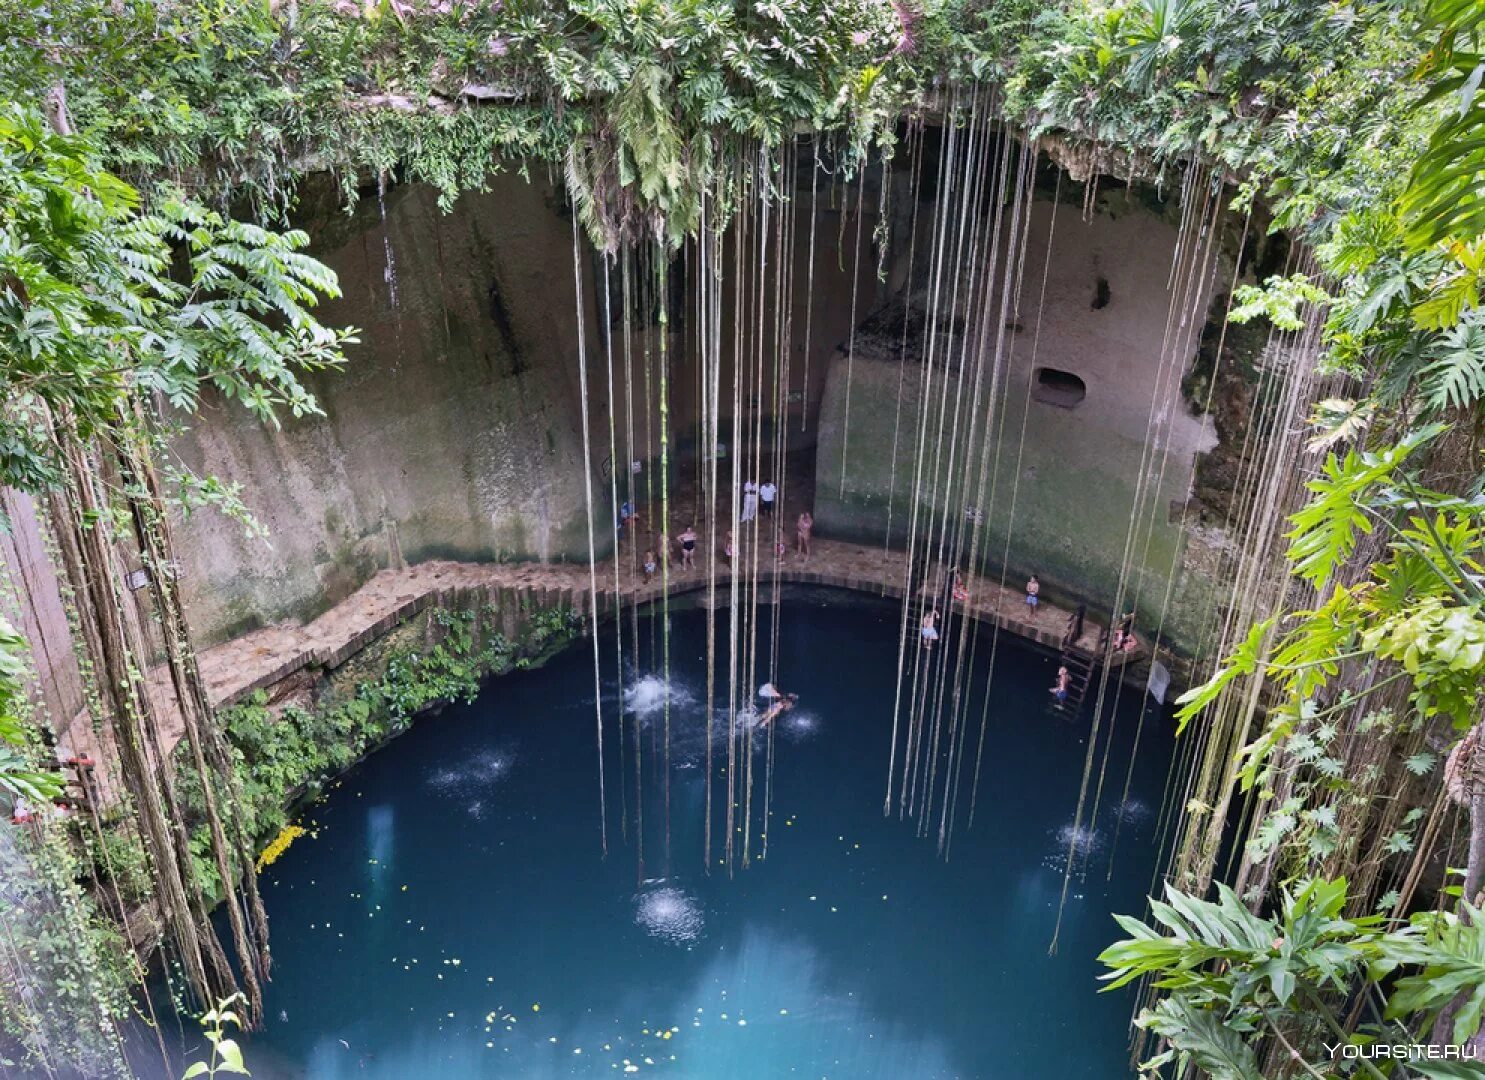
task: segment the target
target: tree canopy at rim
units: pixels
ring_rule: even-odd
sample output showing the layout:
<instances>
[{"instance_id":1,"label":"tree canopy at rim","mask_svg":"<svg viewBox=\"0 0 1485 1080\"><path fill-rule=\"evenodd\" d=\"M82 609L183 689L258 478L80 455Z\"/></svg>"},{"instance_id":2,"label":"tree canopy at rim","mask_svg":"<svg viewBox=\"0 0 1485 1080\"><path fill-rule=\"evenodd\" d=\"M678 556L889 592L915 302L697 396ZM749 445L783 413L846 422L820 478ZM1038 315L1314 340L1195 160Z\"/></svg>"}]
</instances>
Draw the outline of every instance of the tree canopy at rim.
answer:
<instances>
[{"instance_id":1,"label":"tree canopy at rim","mask_svg":"<svg viewBox=\"0 0 1485 1080\"><path fill-rule=\"evenodd\" d=\"M674 242L696 231L700 198L730 199L764 151L812 130L850 167L893 145L900 118L931 114L951 124L961 89L992 86L998 113L1013 129L1045 141L1079 178L1111 173L1160 179L1171 164L1199 161L1188 177L1236 186L1239 213L1264 200L1273 225L1304 241L1287 276L1238 291L1234 318L1266 317L1301 376L1320 370L1336 395L1319 402L1312 450L1329 457L1308 459L1303 509L1272 495L1266 526L1289 540L1288 571L1264 542L1243 557L1256 598L1223 633L1230 659L1185 699L1187 720L1202 714L1202 778L1183 815L1171 904L1151 910L1173 936L1135 922L1106 958L1119 974L1161 977L1167 1000L1140 1021L1213 1076L1254 1076L1293 1041L1315 1058L1316 1019L1373 1035L1477 1037L1485 988L1476 900L1485 880L1485 762L1479 700L1485 677L1480 438L1485 382L1485 320L1478 309L1485 266L1480 38L1485 10L1467 0L1428 3L1145 0L1111 4L1004 2L685 2L291 3L224 7L196 0L18 0L0 66L9 94L90 139L104 167L138 185L145 197L97 217L106 252L138 253L108 240L116 229L153 241L181 230L296 250L302 237L269 235L187 205L178 191L271 217L292 207L295 180L311 170L338 170L349 195L368 171L434 184L447 202L504 167L561 167L591 236L604 250L651 236ZM1467 808L1472 833L1459 911L1419 913L1426 950L1391 959L1425 971L1374 1019L1348 1007L1351 991L1383 971L1368 919L1409 911L1450 800ZM1215 912L1194 899L1213 884L1230 808L1241 797L1256 807L1236 889ZM1432 783L1426 805L1369 818L1402 770ZM1236 910L1283 895L1288 915L1261 925ZM1327 920L1314 953L1289 924L1315 911ZM69 142L56 148L73 181L86 178L92 160ZM78 205L106 212L111 182L99 172ZM59 224L45 202L19 206L42 236ZM148 466L147 445L121 438L122 464ZM146 490L143 525L165 521L161 496ZM1287 416L1290 438L1311 402L1296 391ZM1235 1030L1246 1062L1221 1064ZM53 296L82 303L94 295L58 287ZM1446 993L1412 994L1442 974ZM111 406L111 366L96 387ZM35 113L18 112L14 131L30 130ZM181 935L193 928L182 889ZM268 350L288 363L290 342Z\"/></svg>"},{"instance_id":2,"label":"tree canopy at rim","mask_svg":"<svg viewBox=\"0 0 1485 1080\"><path fill-rule=\"evenodd\" d=\"M1027 0L828 0L777 0L773 3L462 0L273 3L222 6L193 0L22 0L10 19L0 75L15 95L36 100L61 86L77 126L100 144L110 165L131 180L169 178L280 209L290 199L293 178L311 169L340 169L351 191L360 171L397 169L404 178L434 183L446 199L483 184L493 169L561 161L587 146L653 209L680 213L687 187L748 140L776 143L799 128L829 133L858 154L892 134L904 113L946 107L948 88L978 79L1001 86L1003 115L1029 132L1059 134L1107 151L1123 170L1153 172L1170 160L1204 152L1239 176L1270 180L1293 225L1346 209L1415 157L1442 106L1416 107L1427 86L1410 75L1438 36L1399 3L1177 0L1046 5Z\"/></svg>"}]
</instances>

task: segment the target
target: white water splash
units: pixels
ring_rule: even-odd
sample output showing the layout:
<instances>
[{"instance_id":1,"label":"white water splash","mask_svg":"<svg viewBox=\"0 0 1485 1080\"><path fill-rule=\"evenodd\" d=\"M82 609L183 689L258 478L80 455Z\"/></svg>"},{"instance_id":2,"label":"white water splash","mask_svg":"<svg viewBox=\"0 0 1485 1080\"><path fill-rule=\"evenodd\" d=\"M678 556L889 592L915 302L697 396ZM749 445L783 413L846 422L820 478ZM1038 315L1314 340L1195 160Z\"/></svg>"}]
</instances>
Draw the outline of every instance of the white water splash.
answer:
<instances>
[{"instance_id":1,"label":"white water splash","mask_svg":"<svg viewBox=\"0 0 1485 1080\"><path fill-rule=\"evenodd\" d=\"M703 912L697 901L681 889L671 886L663 886L638 894L636 898L636 922L653 937L674 944L687 944L698 939L703 932L705 922Z\"/></svg>"},{"instance_id":2,"label":"white water splash","mask_svg":"<svg viewBox=\"0 0 1485 1080\"><path fill-rule=\"evenodd\" d=\"M691 694L683 687L654 674L647 674L623 688L624 712L646 720L662 713L668 701L672 712L689 706L692 702Z\"/></svg>"},{"instance_id":3,"label":"white water splash","mask_svg":"<svg viewBox=\"0 0 1485 1080\"><path fill-rule=\"evenodd\" d=\"M1124 825L1138 826L1147 822L1151 816L1151 811L1149 806L1141 800L1130 798L1117 807L1114 814Z\"/></svg>"}]
</instances>

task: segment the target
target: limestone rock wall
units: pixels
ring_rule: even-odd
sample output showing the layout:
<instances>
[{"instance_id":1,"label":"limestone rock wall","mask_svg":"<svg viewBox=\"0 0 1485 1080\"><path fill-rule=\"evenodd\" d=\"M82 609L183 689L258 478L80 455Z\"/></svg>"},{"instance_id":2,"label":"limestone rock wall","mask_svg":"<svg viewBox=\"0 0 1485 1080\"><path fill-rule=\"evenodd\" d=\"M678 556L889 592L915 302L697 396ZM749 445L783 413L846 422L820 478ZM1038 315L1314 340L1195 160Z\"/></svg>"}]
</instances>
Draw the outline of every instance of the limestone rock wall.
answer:
<instances>
[{"instance_id":1,"label":"limestone rock wall","mask_svg":"<svg viewBox=\"0 0 1485 1080\"><path fill-rule=\"evenodd\" d=\"M969 445L966 399L955 445L953 381L934 371L925 384L922 364L858 348L848 368L843 352L833 358L820 413L816 519L821 534L881 542L890 520L894 542L903 543L916 501L920 526L937 538L944 514L961 515L965 505L978 509L984 523L981 545L993 569L1004 565L1012 583L1037 572L1045 594L1106 613L1115 598L1139 484L1144 483L1143 511L1131 549L1127 607L1137 601L1147 633L1165 613L1165 638L1190 648L1213 599L1204 581L1184 572L1188 540L1179 526L1180 509L1189 496L1196 456L1216 443L1210 423L1191 414L1180 397L1180 377L1191 356L1161 366L1170 300L1167 284L1178 233L1171 221L1120 195L1113 206L1084 221L1078 207L1038 199L1029 225L1023 306L1008 334L1009 361L985 451L986 416L979 418L980 435ZM1065 380L1042 386L1036 371L1046 367L1077 377L1086 392L1080 401ZM918 434L925 420L928 433L919 469ZM1209 295L1195 309L1198 324L1205 321ZM1046 270L1045 306L1038 312L1038 292ZM981 489L980 461L989 461Z\"/></svg>"},{"instance_id":2,"label":"limestone rock wall","mask_svg":"<svg viewBox=\"0 0 1485 1080\"><path fill-rule=\"evenodd\" d=\"M339 601L381 567L436 557L477 560L588 558L584 501L571 220L551 186L510 175L496 179L490 192L466 195L445 215L428 188L401 188L362 200L352 218L326 217L313 227L315 254L337 271L344 296L320 309L323 322L361 329L345 370L315 376L310 383L326 415L265 428L237 405L213 400L177 441L176 450L187 467L241 485L242 501L267 531L267 539L247 535L241 524L213 511L196 512L179 529L187 608L202 642L215 642L271 621L308 618Z\"/></svg>"}]
</instances>

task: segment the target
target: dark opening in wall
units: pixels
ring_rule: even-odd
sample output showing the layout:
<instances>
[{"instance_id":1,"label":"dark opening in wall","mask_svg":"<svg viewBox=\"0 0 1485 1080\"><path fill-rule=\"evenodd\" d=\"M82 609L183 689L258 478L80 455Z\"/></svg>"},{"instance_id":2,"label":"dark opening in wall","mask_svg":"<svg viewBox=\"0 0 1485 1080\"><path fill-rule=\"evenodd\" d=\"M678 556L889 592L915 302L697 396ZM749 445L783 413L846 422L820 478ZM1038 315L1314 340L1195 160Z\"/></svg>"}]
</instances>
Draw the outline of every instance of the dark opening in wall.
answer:
<instances>
[{"instance_id":1,"label":"dark opening in wall","mask_svg":"<svg viewBox=\"0 0 1485 1080\"><path fill-rule=\"evenodd\" d=\"M1049 367L1040 367L1035 370L1035 380L1032 390L1032 395L1037 401L1064 408L1073 408L1083 401L1086 396L1086 384L1081 378L1072 373Z\"/></svg>"},{"instance_id":2,"label":"dark opening in wall","mask_svg":"<svg viewBox=\"0 0 1485 1080\"><path fill-rule=\"evenodd\" d=\"M1095 310L1100 310L1109 304L1111 297L1110 286L1107 278L1100 275L1096 280L1094 297L1090 307Z\"/></svg>"}]
</instances>

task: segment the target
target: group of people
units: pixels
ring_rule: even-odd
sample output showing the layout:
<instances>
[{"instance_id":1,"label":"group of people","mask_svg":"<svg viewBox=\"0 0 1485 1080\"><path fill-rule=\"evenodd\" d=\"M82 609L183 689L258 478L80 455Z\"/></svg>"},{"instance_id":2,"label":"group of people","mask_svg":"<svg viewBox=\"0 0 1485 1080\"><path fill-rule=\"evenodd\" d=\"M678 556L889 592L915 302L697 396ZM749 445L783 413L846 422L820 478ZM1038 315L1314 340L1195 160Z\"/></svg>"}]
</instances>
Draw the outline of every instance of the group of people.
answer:
<instances>
[{"instance_id":1,"label":"group of people","mask_svg":"<svg viewBox=\"0 0 1485 1080\"><path fill-rule=\"evenodd\" d=\"M679 567L683 572L695 569L695 557L699 537L694 525L688 525L673 542L665 532L659 533L655 544L645 551L642 564L645 581L649 582L662 566L671 567L673 548L679 553ZM811 544L814 521L809 510L802 511L796 521L795 551L806 562L811 554ZM737 545L732 530L726 530L720 551L726 565L732 566L737 555ZM621 509L621 525L625 528L637 532L637 516L627 502ZM787 547L782 537L775 539L775 557L781 561L787 554ZM773 514L774 497L761 501L768 516ZM772 484L764 484L761 489L771 488ZM753 512L756 518L756 503ZM739 520L753 520L746 517Z\"/></svg>"},{"instance_id":2,"label":"group of people","mask_svg":"<svg viewBox=\"0 0 1485 1080\"><path fill-rule=\"evenodd\" d=\"M811 512L805 510L796 519L796 538L795 545L796 553L806 561L811 553L811 541L814 522ZM722 554L727 565L731 566L737 554L737 547L732 530L727 530L724 535ZM774 544L774 556L781 561L787 555L787 546L782 536L777 535Z\"/></svg>"},{"instance_id":3,"label":"group of people","mask_svg":"<svg viewBox=\"0 0 1485 1080\"><path fill-rule=\"evenodd\" d=\"M1110 644L1114 651L1132 651L1138 646L1138 640L1133 629L1135 613L1131 611L1117 621L1111 632Z\"/></svg>"},{"instance_id":4,"label":"group of people","mask_svg":"<svg viewBox=\"0 0 1485 1080\"><path fill-rule=\"evenodd\" d=\"M775 484L769 479L760 484L749 479L743 486L743 498L739 516L739 522L751 522L761 513L766 517L773 517L778 491Z\"/></svg>"},{"instance_id":5,"label":"group of people","mask_svg":"<svg viewBox=\"0 0 1485 1080\"><path fill-rule=\"evenodd\" d=\"M664 532L659 534L657 546L660 553L658 560L655 549L647 550L644 557L643 569L646 582L650 581L659 569L659 559L663 559L666 566L671 565L672 542ZM674 542L680 556L680 567L683 571L693 569L698 536L694 526L688 525Z\"/></svg>"}]
</instances>

